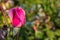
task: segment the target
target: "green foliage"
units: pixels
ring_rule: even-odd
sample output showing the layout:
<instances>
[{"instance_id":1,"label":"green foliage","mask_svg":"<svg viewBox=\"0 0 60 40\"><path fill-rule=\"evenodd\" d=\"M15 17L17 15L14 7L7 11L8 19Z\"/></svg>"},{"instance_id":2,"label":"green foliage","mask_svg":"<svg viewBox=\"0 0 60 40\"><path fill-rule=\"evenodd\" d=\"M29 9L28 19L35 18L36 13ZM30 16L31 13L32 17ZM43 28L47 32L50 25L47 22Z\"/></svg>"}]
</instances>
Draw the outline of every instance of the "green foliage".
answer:
<instances>
[{"instance_id":1,"label":"green foliage","mask_svg":"<svg viewBox=\"0 0 60 40\"><path fill-rule=\"evenodd\" d=\"M44 34L42 33L44 32L39 31L35 33L36 37L36 38L41 39L42 39Z\"/></svg>"},{"instance_id":2,"label":"green foliage","mask_svg":"<svg viewBox=\"0 0 60 40\"><path fill-rule=\"evenodd\" d=\"M48 37L51 39L51 38L55 38L55 33L52 31L48 31L46 32Z\"/></svg>"},{"instance_id":3,"label":"green foliage","mask_svg":"<svg viewBox=\"0 0 60 40\"><path fill-rule=\"evenodd\" d=\"M60 40L60 38L57 39Z\"/></svg>"},{"instance_id":4,"label":"green foliage","mask_svg":"<svg viewBox=\"0 0 60 40\"><path fill-rule=\"evenodd\" d=\"M20 29L20 31L19 31L19 40L34 40L36 38L40 40L41 39L41 40L56 40L57 39L57 40L60 40L60 29L58 29L58 25L60 27L60 21L59 18L58 19L56 14L57 14L57 10L58 10L57 5L60 2L58 0L16 0L16 1L14 0L16 3L15 3L15 5L21 6L21 5L26 6L24 8L26 12L26 22L23 28ZM43 24L44 26L42 26L42 29L40 28L41 30L40 30L36 32L34 30L33 28L32 25L35 25L33 23L35 16L38 16L37 14L38 14L39 9L38 8L37 6L38 6L38 4L41 4L42 5L42 8L46 14L50 15L51 18L51 20L49 21L56 22L54 24L56 23L57 26L56 26L56 29L53 31L53 30L50 30L50 25L45 25L44 21ZM3 27L5 19L8 21L6 22L8 26L11 26L9 22L10 22L9 18L5 18L5 17L3 17L2 13L0 12L0 27ZM12 34L12 30L10 31L10 33L9 33L11 37L13 34ZM34 7L33 8L31 6L33 6L33 5L35 6L35 9L33 9ZM31 13L31 9L32 9L33 13ZM31 22L31 23L27 23L27 22ZM39 25L39 27L42 25ZM58 36L58 39L57 39L57 36ZM14 40L15 40L15 37L14 37ZM45 28L43 28L45 26ZM44 31L41 31L44 30ZM16 2L16 1L18 1ZM18 2L18 3L17 2ZM24 4L24 5L23 4Z\"/></svg>"},{"instance_id":5,"label":"green foliage","mask_svg":"<svg viewBox=\"0 0 60 40\"><path fill-rule=\"evenodd\" d=\"M60 21L59 23L60 19L58 17L55 21L58 26L60 27Z\"/></svg>"},{"instance_id":6,"label":"green foliage","mask_svg":"<svg viewBox=\"0 0 60 40\"><path fill-rule=\"evenodd\" d=\"M55 34L58 36L60 36L60 29L56 30Z\"/></svg>"}]
</instances>

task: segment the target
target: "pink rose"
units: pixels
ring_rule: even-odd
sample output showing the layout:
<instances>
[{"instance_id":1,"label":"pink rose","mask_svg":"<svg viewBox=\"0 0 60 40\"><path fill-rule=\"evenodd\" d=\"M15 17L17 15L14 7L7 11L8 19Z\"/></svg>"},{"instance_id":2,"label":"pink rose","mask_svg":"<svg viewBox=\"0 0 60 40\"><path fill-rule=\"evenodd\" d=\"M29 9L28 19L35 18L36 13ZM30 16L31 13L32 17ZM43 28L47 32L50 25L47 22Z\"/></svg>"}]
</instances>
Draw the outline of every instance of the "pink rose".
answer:
<instances>
[{"instance_id":1,"label":"pink rose","mask_svg":"<svg viewBox=\"0 0 60 40\"><path fill-rule=\"evenodd\" d=\"M20 7L15 7L11 9L10 8L8 15L10 18L11 22L14 27L22 27L20 26L24 25L25 21L25 11Z\"/></svg>"}]
</instances>

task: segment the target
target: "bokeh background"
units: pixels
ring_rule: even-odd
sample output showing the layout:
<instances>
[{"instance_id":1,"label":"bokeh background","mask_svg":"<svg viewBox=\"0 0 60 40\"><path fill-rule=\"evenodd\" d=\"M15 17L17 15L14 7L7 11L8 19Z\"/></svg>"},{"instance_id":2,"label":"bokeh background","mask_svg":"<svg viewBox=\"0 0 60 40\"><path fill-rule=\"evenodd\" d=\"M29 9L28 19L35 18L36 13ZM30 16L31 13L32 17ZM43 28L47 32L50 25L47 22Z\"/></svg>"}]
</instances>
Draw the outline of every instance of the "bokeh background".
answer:
<instances>
[{"instance_id":1,"label":"bokeh background","mask_svg":"<svg viewBox=\"0 0 60 40\"><path fill-rule=\"evenodd\" d=\"M19 39L19 40L60 40L60 0L0 0L0 10L2 9L2 11L0 11L0 31L6 32L4 33L2 36L4 36L4 40L18 40ZM13 29L8 16L7 16L7 13L8 13L9 9L13 8L13 7L19 6L22 7L25 10L25 13L26 13L26 22L25 22L25 25L22 28L20 28L19 32L17 32L17 34L15 35L15 36L13 35ZM3 38L0 37L1 40L3 40ZM16 35L18 34L18 36L16 37ZM1 35L2 33L0 33ZM4 15L6 15L4 16ZM16 29L16 30L18 30ZM17 38L19 38L17 39ZM6 14L5 13L6 13ZM5 34L5 35L4 34Z\"/></svg>"}]
</instances>

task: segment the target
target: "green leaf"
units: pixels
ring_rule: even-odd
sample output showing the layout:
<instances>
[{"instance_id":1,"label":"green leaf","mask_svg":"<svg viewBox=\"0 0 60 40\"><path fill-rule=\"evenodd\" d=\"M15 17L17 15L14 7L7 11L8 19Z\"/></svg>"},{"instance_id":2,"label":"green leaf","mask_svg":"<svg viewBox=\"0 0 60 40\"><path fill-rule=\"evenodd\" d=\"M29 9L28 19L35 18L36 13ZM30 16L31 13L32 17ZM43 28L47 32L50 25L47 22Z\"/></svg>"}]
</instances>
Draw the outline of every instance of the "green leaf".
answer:
<instances>
[{"instance_id":1,"label":"green leaf","mask_svg":"<svg viewBox=\"0 0 60 40\"><path fill-rule=\"evenodd\" d=\"M49 38L45 38L44 40L49 40Z\"/></svg>"},{"instance_id":2,"label":"green leaf","mask_svg":"<svg viewBox=\"0 0 60 40\"><path fill-rule=\"evenodd\" d=\"M60 40L60 38L57 39Z\"/></svg>"},{"instance_id":3,"label":"green leaf","mask_svg":"<svg viewBox=\"0 0 60 40\"><path fill-rule=\"evenodd\" d=\"M49 30L49 31L46 32L48 37L50 38L54 38L55 37L55 33L54 32Z\"/></svg>"},{"instance_id":4,"label":"green leaf","mask_svg":"<svg viewBox=\"0 0 60 40\"><path fill-rule=\"evenodd\" d=\"M58 26L60 26L60 19L58 18L56 18L55 21Z\"/></svg>"},{"instance_id":5,"label":"green leaf","mask_svg":"<svg viewBox=\"0 0 60 40\"><path fill-rule=\"evenodd\" d=\"M60 29L56 30L55 35L60 36L60 30L58 30Z\"/></svg>"},{"instance_id":6,"label":"green leaf","mask_svg":"<svg viewBox=\"0 0 60 40\"><path fill-rule=\"evenodd\" d=\"M34 38L34 36L30 36L29 35L28 40L33 40Z\"/></svg>"},{"instance_id":7,"label":"green leaf","mask_svg":"<svg viewBox=\"0 0 60 40\"><path fill-rule=\"evenodd\" d=\"M43 38L43 32L39 31L37 31L35 35L37 39L38 38Z\"/></svg>"}]
</instances>

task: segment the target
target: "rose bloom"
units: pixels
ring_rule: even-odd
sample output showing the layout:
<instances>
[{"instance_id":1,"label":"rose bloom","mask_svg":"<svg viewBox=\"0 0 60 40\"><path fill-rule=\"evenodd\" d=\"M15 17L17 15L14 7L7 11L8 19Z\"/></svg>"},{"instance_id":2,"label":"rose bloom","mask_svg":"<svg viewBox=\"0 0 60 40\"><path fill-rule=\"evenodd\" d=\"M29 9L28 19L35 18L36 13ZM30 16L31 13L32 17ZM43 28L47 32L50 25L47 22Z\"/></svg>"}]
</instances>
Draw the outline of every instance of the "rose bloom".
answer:
<instances>
[{"instance_id":1,"label":"rose bloom","mask_svg":"<svg viewBox=\"0 0 60 40\"><path fill-rule=\"evenodd\" d=\"M10 9L8 13L8 15L10 19L13 26L14 27L22 27L24 25L25 21L25 11L20 7L15 7L11 9Z\"/></svg>"}]
</instances>

